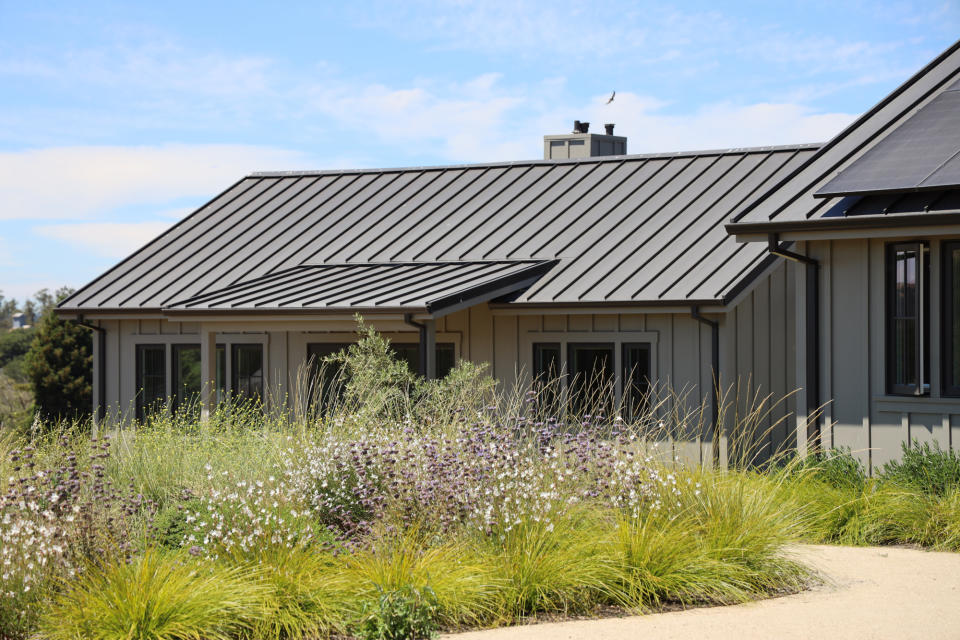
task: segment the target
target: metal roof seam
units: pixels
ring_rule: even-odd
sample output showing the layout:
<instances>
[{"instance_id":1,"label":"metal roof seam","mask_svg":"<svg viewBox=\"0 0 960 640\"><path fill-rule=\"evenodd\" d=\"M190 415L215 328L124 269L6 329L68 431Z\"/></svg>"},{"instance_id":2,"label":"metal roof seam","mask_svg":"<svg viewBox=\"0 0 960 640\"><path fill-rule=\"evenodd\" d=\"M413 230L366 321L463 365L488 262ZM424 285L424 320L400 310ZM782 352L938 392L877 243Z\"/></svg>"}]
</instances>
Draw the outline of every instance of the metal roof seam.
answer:
<instances>
[{"instance_id":1,"label":"metal roof seam","mask_svg":"<svg viewBox=\"0 0 960 640\"><path fill-rule=\"evenodd\" d=\"M469 179L466 184L459 188L454 190L447 198L443 199L434 207L428 210L419 218L408 225L408 228L414 228L439 210L467 189L471 187L479 180L488 173L491 169L484 169L476 172L476 175ZM367 249L373 244L383 239L381 234L375 234L371 233L371 238L362 246L347 257L347 260L351 260ZM462 177L466 176L468 172L464 172L455 180L442 188L445 190Z\"/></svg>"},{"instance_id":2,"label":"metal roof seam","mask_svg":"<svg viewBox=\"0 0 960 640\"><path fill-rule=\"evenodd\" d=\"M571 185L566 190L559 193L551 200L542 206L533 216L538 217L543 214L551 207L567 194L586 182L587 178L591 176L597 169L601 165L597 164L581 176ZM588 187L584 192L577 195L570 206L578 202L600 184L608 175ZM506 259L513 259L515 254L520 248L515 246L507 251L505 255ZM569 206L561 212L569 210Z\"/></svg>"},{"instance_id":3,"label":"metal roof seam","mask_svg":"<svg viewBox=\"0 0 960 640\"><path fill-rule=\"evenodd\" d=\"M485 263L473 271L453 274L451 278L441 283L427 281L421 286L410 291L405 297L400 300L401 303L409 303L421 298L425 299L429 304L429 296L434 295L436 291L453 286L458 286L463 280L472 281L478 276L483 278L478 285L485 284L490 281L502 278L503 271L509 273L518 269L519 265L507 263L498 264L490 263ZM408 297L416 292L418 296L412 298Z\"/></svg>"},{"instance_id":4,"label":"metal roof seam","mask_svg":"<svg viewBox=\"0 0 960 640\"><path fill-rule=\"evenodd\" d=\"M160 279L169 274L183 263L179 262L168 266L170 267L158 274L153 274L153 279L148 281L142 286L120 302L121 305L127 304L132 299L153 285ZM285 187L283 187L267 199L267 202L271 202L299 182L302 178L292 179ZM189 241L174 254L181 253L186 249L195 243L201 240L202 236L198 236ZM213 223L212 227L216 227L231 218L237 211L227 214L221 221ZM255 212L259 208L253 208L245 215L240 215L240 221L245 220ZM274 184L281 185L284 180L279 180ZM260 194L267 193L269 189ZM169 264L169 260L164 262Z\"/></svg>"},{"instance_id":5,"label":"metal roof seam","mask_svg":"<svg viewBox=\"0 0 960 640\"><path fill-rule=\"evenodd\" d=\"M646 165L646 161L642 161L637 167L631 167L629 171L612 187L602 196L598 198L572 219L568 221L552 235L531 251L531 255L537 255L544 251L550 244L558 239L566 229L577 224L590 212L600 205L604 201L605 197L620 188L638 172L642 167ZM552 224L560 221L562 216L558 215L545 224L541 230L545 229ZM539 232L538 230L530 239L531 243ZM625 161L618 168L629 166Z\"/></svg>"},{"instance_id":6,"label":"metal roof seam","mask_svg":"<svg viewBox=\"0 0 960 640\"><path fill-rule=\"evenodd\" d=\"M192 279L181 285L179 289L166 295L161 301L161 306L178 297L181 292L230 260L233 252L226 251L227 246L223 246L214 251L214 255L224 254L220 260L211 264L208 268L197 273ZM259 220L252 225L237 232L235 237L227 241L227 243L238 241L245 234L254 232L258 224L262 222L266 223L268 216L291 202L300 195L306 193L315 185L320 178L316 178L306 183L304 187L276 206L269 213L258 215ZM292 211L282 217L281 220L289 216ZM236 229L238 225L234 225L232 230ZM196 258L196 255L190 257Z\"/></svg>"},{"instance_id":7,"label":"metal roof seam","mask_svg":"<svg viewBox=\"0 0 960 640\"><path fill-rule=\"evenodd\" d=\"M693 220L675 233L672 238L663 243L661 249L655 252L651 259L656 258L675 242L679 240L695 223L708 216L711 210L721 202L745 181L760 170L774 155L768 153L755 165L751 168L738 180L732 181L727 190L720 194L711 202L704 207L700 214L696 216ZM647 277L646 281L630 295L635 298L649 287L664 273L671 267L671 263L667 262L658 271ZM715 229L716 224L712 224L695 237L690 246L695 246L712 231ZM730 210L726 207L720 215L725 217L725 211ZM724 221L721 217L720 224ZM638 268L635 273L640 273Z\"/></svg>"},{"instance_id":8,"label":"metal roof seam","mask_svg":"<svg viewBox=\"0 0 960 640\"><path fill-rule=\"evenodd\" d=\"M723 156L717 156L684 184L681 188L676 190L655 210L647 215L641 222L625 233L621 234L609 253L623 245L626 241L649 222L653 221L664 208L711 169ZM625 257L618 263L613 265L590 285L578 297L581 301L585 296L586 292L596 287L622 265L629 258ZM646 240L640 246L645 246Z\"/></svg>"},{"instance_id":9,"label":"metal roof seam","mask_svg":"<svg viewBox=\"0 0 960 640\"><path fill-rule=\"evenodd\" d=\"M632 168L619 180L614 179L618 171L629 166L625 161L618 164L609 172L598 179L584 191L546 220L527 238L523 239L507 254L508 259L522 248L535 241L539 234L545 231L565 217L568 212L575 211L584 201L587 197L593 194L595 198L593 202L582 209L580 213L573 220L566 223L536 249L527 252L531 255L535 255L562 233L567 226L582 218L585 214L602 201L605 195L618 188L633 175L636 168ZM598 198L595 193L601 186L605 187ZM609 179L615 183L611 186L606 184Z\"/></svg>"},{"instance_id":10,"label":"metal roof seam","mask_svg":"<svg viewBox=\"0 0 960 640\"><path fill-rule=\"evenodd\" d=\"M377 226L385 222L398 211L404 208L411 209L410 215L419 209L418 205L411 204L411 201L407 201L397 208L387 213L368 227L366 231L372 236L368 240L358 248L352 250L345 258L348 261L356 259L362 252L380 237L374 231ZM465 171L461 170L456 174L452 176L449 180L439 188L438 192L442 192L451 185L455 183L461 177L465 175ZM418 192L417 196L421 195L427 187L431 186L441 178L448 175L447 173L441 173L432 181L426 185ZM426 196L431 199L433 194ZM347 251L346 246L341 251Z\"/></svg>"},{"instance_id":11,"label":"metal roof seam","mask_svg":"<svg viewBox=\"0 0 960 640\"><path fill-rule=\"evenodd\" d=\"M339 220L344 219L363 204L364 200L359 200L355 206L347 211L331 226L324 227L315 233L307 240L302 240L308 231L314 230L332 216L353 197L381 180L383 174L371 174L372 178L368 183L362 184L355 194L351 194L338 203L330 204L358 182L361 176L354 176L334 193L334 197L320 203L312 210L298 219L294 226L302 223L307 226L296 236L300 241L299 245L294 248L291 244L281 245L258 262L250 271L256 270L286 251L286 257L282 260L288 260L301 264L310 258L294 259L299 253L322 237L325 232L333 228ZM376 189L373 195L378 195L404 175L398 174ZM315 220L310 219L314 213L329 205L329 209ZM402 190L419 176L413 176L407 184L401 186L398 191ZM392 199L396 192L387 197Z\"/></svg>"},{"instance_id":12,"label":"metal roof seam","mask_svg":"<svg viewBox=\"0 0 960 640\"><path fill-rule=\"evenodd\" d=\"M450 219L460 214L461 219L463 216L461 212L466 206L483 193L484 189L481 189L470 195L461 203L450 210L447 214L443 216L432 225L435 228L442 226ZM387 258L392 261L398 259L418 243L424 240L428 232L424 232L416 235L398 249L394 250ZM494 176L492 170L497 168L484 168L481 178L492 174L492 177L486 186L488 187L502 178L507 173L505 169Z\"/></svg>"},{"instance_id":13,"label":"metal roof seam","mask_svg":"<svg viewBox=\"0 0 960 640\"><path fill-rule=\"evenodd\" d=\"M562 263L559 269L552 270L546 277L537 283L523 296L528 299L536 295L557 279L588 254L582 252L570 260ZM674 180L691 163L684 157L684 161L680 168L655 190L648 195L639 203L619 218L621 224L647 203L652 198ZM594 262L581 271L586 273L603 259L603 255L595 257ZM556 300L572 283L568 283L566 287L561 288L558 292L554 293L552 300ZM672 164L672 160L666 160L661 170ZM657 171L658 176L661 171Z\"/></svg>"},{"instance_id":14,"label":"metal roof seam","mask_svg":"<svg viewBox=\"0 0 960 640\"><path fill-rule=\"evenodd\" d=\"M244 288L255 288L259 286L265 286L268 282L276 280L281 280L298 271L302 271L303 267L299 266L295 266L273 274L266 278L259 280L250 281L241 285L241 290ZM196 301L200 301L217 297L233 290L233 287L226 287L212 291L206 292L176 301L167 306L173 306L188 305Z\"/></svg>"},{"instance_id":15,"label":"metal roof seam","mask_svg":"<svg viewBox=\"0 0 960 640\"><path fill-rule=\"evenodd\" d=\"M471 213L461 217L459 221L440 234L432 244L434 248L441 243L495 200L505 193L515 185L520 183L528 175L532 173L534 166L526 168L517 176L499 189L488 198L476 206ZM553 172L554 167L547 167L546 171L536 177L528 184L522 188L514 198L516 200L545 177ZM486 221L496 215L496 211L491 211L486 220L482 220L471 230L474 231ZM414 254L413 259L421 259L429 249L425 248ZM552 185L563 178L561 173ZM465 254L461 253L457 259L463 259Z\"/></svg>"},{"instance_id":16,"label":"metal roof seam","mask_svg":"<svg viewBox=\"0 0 960 640\"><path fill-rule=\"evenodd\" d=\"M735 170L747 156L744 154L735 160L733 165L721 173L686 204L678 208L675 214L668 219L663 221L661 225L646 236L637 248L641 249L656 238L661 232L669 227L673 221L677 219L710 191L717 184ZM644 268L654 258L670 246L670 240L661 243L661 248L657 250L643 263L639 264L603 295L604 300L610 298L616 290L623 286ZM705 203L702 207L702 211L687 226L698 220L707 213L711 205L717 202L740 181L733 181L730 187L713 199L711 203ZM674 238L681 235L686 226L675 233ZM711 168L718 163L719 159L712 164Z\"/></svg>"},{"instance_id":17,"label":"metal roof seam","mask_svg":"<svg viewBox=\"0 0 960 640\"><path fill-rule=\"evenodd\" d=\"M394 213L394 212L407 205L415 198L422 194L424 190L447 174L447 172L442 171L438 171L428 179L424 180L424 184L414 188L412 195L396 203L397 204L385 212L371 224L367 226L367 230L371 228ZM343 243L343 236L336 238L342 243L327 253L325 259L328 260L342 252L347 250L347 244ZM317 254L329 249L329 247L319 247L303 259L308 260L314 258ZM416 178L419 179L428 173L424 172ZM370 214L374 213L377 209L372 209ZM414 180L409 186L413 184Z\"/></svg>"},{"instance_id":18,"label":"metal roof seam","mask_svg":"<svg viewBox=\"0 0 960 640\"><path fill-rule=\"evenodd\" d=\"M645 178L632 190L623 196L620 200L608 207L607 211L595 219L589 230L597 227L599 223L614 212L628 200L646 186L668 166L668 162L661 162L650 175ZM577 242L578 238L572 238L568 243L558 249L557 254L562 255L566 252ZM652 161L646 161L634 170L634 175L648 165ZM634 208L620 219L626 220L636 208ZM646 198L644 202L650 198Z\"/></svg>"}]
</instances>

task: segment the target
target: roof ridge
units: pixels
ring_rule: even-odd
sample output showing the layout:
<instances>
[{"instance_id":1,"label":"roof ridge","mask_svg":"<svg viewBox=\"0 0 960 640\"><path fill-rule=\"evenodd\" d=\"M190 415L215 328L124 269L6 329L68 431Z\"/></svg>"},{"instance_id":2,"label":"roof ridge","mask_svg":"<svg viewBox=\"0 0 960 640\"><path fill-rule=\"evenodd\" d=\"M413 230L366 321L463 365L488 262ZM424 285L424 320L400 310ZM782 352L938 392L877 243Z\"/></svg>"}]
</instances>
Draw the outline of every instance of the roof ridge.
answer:
<instances>
[{"instance_id":1,"label":"roof ridge","mask_svg":"<svg viewBox=\"0 0 960 640\"><path fill-rule=\"evenodd\" d=\"M659 152L605 156L595 156L586 158L555 160L537 159L509 161L394 167L312 170L263 171L250 172L246 177L254 178L338 175L383 173L396 173L418 171L432 171L458 169L535 166L547 166L631 161L636 160L666 159L759 153L766 153L817 149L823 146L823 142L745 147L737 147L669 152Z\"/></svg>"}]
</instances>

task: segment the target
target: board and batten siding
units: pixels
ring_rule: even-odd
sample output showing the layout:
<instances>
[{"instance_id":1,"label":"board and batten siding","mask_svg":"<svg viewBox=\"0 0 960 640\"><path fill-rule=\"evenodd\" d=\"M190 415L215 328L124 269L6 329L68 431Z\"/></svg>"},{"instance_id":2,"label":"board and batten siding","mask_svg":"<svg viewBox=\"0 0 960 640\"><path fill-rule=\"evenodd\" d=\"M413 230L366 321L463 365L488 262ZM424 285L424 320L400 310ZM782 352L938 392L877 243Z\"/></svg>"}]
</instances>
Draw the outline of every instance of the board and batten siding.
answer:
<instances>
[{"instance_id":1,"label":"board and batten siding","mask_svg":"<svg viewBox=\"0 0 960 640\"><path fill-rule=\"evenodd\" d=\"M752 446L758 459L762 460L785 449L796 447L796 413L798 404L797 349L797 267L794 263L781 260L740 299L722 321L720 328L720 355L721 387L725 396L723 421L726 432L731 431L744 414L754 411L757 419L748 426L752 432Z\"/></svg>"},{"instance_id":2,"label":"board and batten siding","mask_svg":"<svg viewBox=\"0 0 960 640\"><path fill-rule=\"evenodd\" d=\"M651 346L651 368L658 385L683 395L687 411L708 405L714 382L711 370L711 329L691 317L690 313L606 313L532 312L516 313L482 304L437 319L437 341L454 343L456 357L489 364L491 373L505 389L528 378L532 364L532 344L539 341L649 342ZM730 391L725 397L733 403L739 381L741 407L754 395L779 400L794 390L794 305L792 265L780 265L762 278L725 313L707 314L720 322L721 384ZM136 344L199 344L201 327L198 323L146 320L103 320L101 324L107 331L105 360L107 367L105 395L110 422L126 422L133 419L136 393ZM273 397L294 396L299 372L304 364L309 342L348 342L354 339L350 321L296 327L264 324L244 326L244 330L217 334L217 343L255 342L265 345L265 383ZM793 446L792 432L783 420L794 405L792 398L774 408L759 427L767 439L768 451L784 445ZM687 460L710 460L712 443L695 433L677 434L673 452ZM417 342L418 333L400 321L380 322L370 317L370 323L392 341ZM168 373L171 364L168 350Z\"/></svg>"},{"instance_id":3,"label":"board and batten siding","mask_svg":"<svg viewBox=\"0 0 960 640\"><path fill-rule=\"evenodd\" d=\"M811 241L806 243L806 251L820 261L821 311L820 315L821 355L820 367L821 397L825 402L821 445L831 447L849 447L871 473L890 460L899 458L903 442L938 442L944 448L957 448L960 443L960 398L942 397L940 391L940 288L941 240L934 238L928 239L930 250L930 358L931 392L928 397L895 396L886 394L885 361L885 256L887 243L916 238L906 238L873 238ZM798 288L802 286L803 272L798 274Z\"/></svg>"}]
</instances>

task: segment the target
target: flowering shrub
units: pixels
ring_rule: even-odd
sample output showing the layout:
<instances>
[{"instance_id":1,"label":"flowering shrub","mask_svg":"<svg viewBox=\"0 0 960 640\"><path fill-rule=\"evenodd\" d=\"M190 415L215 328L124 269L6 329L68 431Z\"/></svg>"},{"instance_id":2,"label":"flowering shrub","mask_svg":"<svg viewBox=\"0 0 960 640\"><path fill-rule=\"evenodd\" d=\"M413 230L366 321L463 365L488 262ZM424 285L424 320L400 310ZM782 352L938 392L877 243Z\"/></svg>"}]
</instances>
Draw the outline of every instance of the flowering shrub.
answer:
<instances>
[{"instance_id":1,"label":"flowering shrub","mask_svg":"<svg viewBox=\"0 0 960 640\"><path fill-rule=\"evenodd\" d=\"M310 542L314 536L314 523L309 505L302 506L284 476L270 476L264 480L236 480L228 469L217 473L208 465L207 479L211 485L205 494L193 498L192 494L186 493L187 504L181 507L183 536L179 543L195 555L203 554L215 558L222 554L242 556L272 545L296 546Z\"/></svg>"},{"instance_id":2,"label":"flowering shrub","mask_svg":"<svg viewBox=\"0 0 960 640\"><path fill-rule=\"evenodd\" d=\"M132 550L132 521L134 516L149 516L153 506L140 496L122 492L105 477L103 462L110 454L109 439L93 442L88 455L79 457L69 449L70 441L63 437L57 450L61 452L54 468L38 469L35 447L11 451L10 462L13 475L6 479L6 491L0 498L0 619L1 629L29 629L36 614L40 589L46 581L59 576L72 576L86 559L128 555Z\"/></svg>"},{"instance_id":3,"label":"flowering shrub","mask_svg":"<svg viewBox=\"0 0 960 640\"><path fill-rule=\"evenodd\" d=\"M657 509L675 503L680 491L675 474L663 473L661 465L652 464L653 456L643 454L634 436L627 431L585 427L571 433L554 420L534 424L531 436L518 436L527 426L525 419L503 422L485 418L452 434L406 428L375 433L361 439L346 439L336 436L324 437L301 453L288 455L285 473L291 489L309 505L319 522L341 539L352 540L367 534L381 521L403 528L414 524L444 533L461 526L486 535L505 535L515 523L527 518L548 523L571 505L583 502L607 504L639 518L643 509Z\"/></svg>"}]
</instances>

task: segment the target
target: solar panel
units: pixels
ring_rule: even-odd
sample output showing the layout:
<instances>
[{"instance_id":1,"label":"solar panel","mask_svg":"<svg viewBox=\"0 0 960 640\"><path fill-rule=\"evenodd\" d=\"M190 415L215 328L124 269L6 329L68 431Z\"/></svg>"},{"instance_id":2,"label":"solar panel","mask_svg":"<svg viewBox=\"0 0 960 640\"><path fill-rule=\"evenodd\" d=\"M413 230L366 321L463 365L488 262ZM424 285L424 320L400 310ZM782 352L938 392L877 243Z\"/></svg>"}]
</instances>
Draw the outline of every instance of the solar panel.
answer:
<instances>
[{"instance_id":1,"label":"solar panel","mask_svg":"<svg viewBox=\"0 0 960 640\"><path fill-rule=\"evenodd\" d=\"M918 111L889 135L815 193L819 197L862 193L919 190L933 189L960 185L960 80Z\"/></svg>"}]
</instances>

